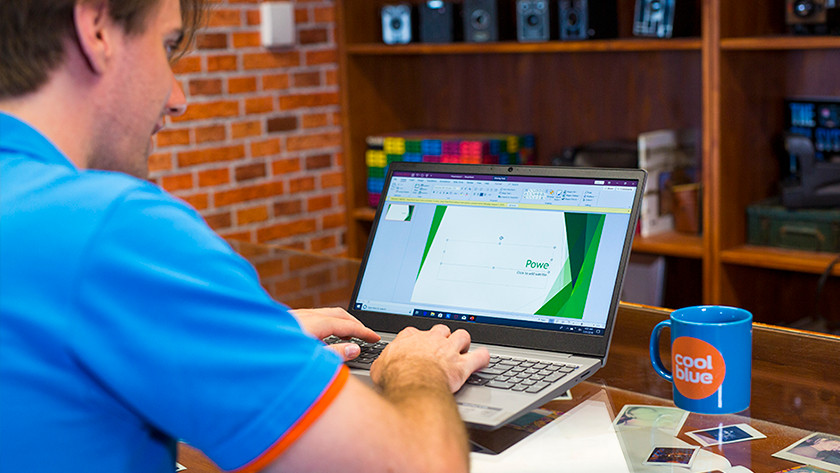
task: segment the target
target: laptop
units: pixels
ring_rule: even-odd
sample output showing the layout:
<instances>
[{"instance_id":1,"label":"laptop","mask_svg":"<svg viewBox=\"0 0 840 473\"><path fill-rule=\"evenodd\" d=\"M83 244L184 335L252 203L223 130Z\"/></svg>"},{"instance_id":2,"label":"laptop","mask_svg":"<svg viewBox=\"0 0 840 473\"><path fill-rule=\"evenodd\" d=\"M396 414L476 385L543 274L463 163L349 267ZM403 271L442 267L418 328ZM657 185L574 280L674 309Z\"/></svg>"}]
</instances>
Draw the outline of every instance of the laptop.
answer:
<instances>
[{"instance_id":1,"label":"laptop","mask_svg":"<svg viewBox=\"0 0 840 473\"><path fill-rule=\"evenodd\" d=\"M638 217L647 172L637 169L621 169L394 162L389 168L348 311L383 337L379 343L363 347L363 355L349 363L353 374L369 381L369 366L382 346L408 325L424 329L443 322L453 330L463 328L471 334L472 347L486 347L491 353L491 366L475 373L455 395L461 417L469 427L492 430L553 399L596 372L605 363L616 316L622 282Z\"/></svg>"}]
</instances>

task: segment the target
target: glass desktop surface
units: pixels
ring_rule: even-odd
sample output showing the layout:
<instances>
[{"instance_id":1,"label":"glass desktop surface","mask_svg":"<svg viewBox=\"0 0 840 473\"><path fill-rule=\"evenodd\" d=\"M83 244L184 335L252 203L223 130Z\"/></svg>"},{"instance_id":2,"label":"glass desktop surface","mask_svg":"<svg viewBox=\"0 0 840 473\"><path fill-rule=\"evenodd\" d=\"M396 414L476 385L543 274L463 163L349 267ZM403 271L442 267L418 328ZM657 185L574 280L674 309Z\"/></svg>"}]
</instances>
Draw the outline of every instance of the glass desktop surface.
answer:
<instances>
[{"instance_id":1,"label":"glass desktop surface","mask_svg":"<svg viewBox=\"0 0 840 473\"><path fill-rule=\"evenodd\" d=\"M716 446L707 446L702 449L726 458L733 465L744 465L755 473L776 472L799 464L771 456L814 432L840 435L840 378L836 374L836 367L840 365L840 337L754 324L753 345L753 383L751 407L743 412L731 415L713 416L689 413L679 431L674 437L691 445L700 445L687 432L727 425L747 424L762 433L767 438ZM607 365L589 380L571 389L572 400L553 400L542 408L566 414L583 402L594 399L606 404L612 420L626 404L635 404L673 407L670 384L660 378L651 368L648 356L648 338L654 325L668 316L671 310L621 303ZM346 307L349 302L359 265L358 260L274 246L231 241L231 246L253 264L259 273L263 285L272 296L294 308L332 306ZM221 472L202 453L185 443L179 446L179 462L187 467L189 472ZM663 343L663 359L670 359ZM548 471L558 471L559 465L555 464ZM672 471L667 467L660 467L658 471ZM673 471L690 471L675 467Z\"/></svg>"}]
</instances>

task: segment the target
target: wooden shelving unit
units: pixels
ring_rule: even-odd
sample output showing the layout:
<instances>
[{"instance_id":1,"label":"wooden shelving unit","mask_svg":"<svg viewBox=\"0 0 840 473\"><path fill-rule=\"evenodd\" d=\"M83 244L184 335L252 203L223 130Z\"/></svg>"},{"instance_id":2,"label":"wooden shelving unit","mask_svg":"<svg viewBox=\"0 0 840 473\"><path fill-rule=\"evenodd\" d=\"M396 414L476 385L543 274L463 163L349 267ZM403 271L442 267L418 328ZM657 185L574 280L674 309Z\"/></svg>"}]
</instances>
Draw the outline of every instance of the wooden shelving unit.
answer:
<instances>
[{"instance_id":1,"label":"wooden shelving unit","mask_svg":"<svg viewBox=\"0 0 840 473\"><path fill-rule=\"evenodd\" d=\"M638 236L634 239L633 251L635 252L693 259L702 259L703 255L703 240L701 236L691 235L673 232L654 236L646 238L642 238Z\"/></svg>"},{"instance_id":2,"label":"wooden shelving unit","mask_svg":"<svg viewBox=\"0 0 840 473\"><path fill-rule=\"evenodd\" d=\"M618 51L631 52L692 50L699 51L701 47L701 40L697 38L675 38L668 41L632 38L634 39L621 39L534 43L503 42L493 43L468 43L434 44L414 43L402 45L387 45L380 43L368 43L347 45L346 53L350 55L386 55L431 54L437 55L452 54L475 54L526 53L539 54L589 52L614 52Z\"/></svg>"},{"instance_id":3,"label":"wooden shelving unit","mask_svg":"<svg viewBox=\"0 0 840 473\"><path fill-rule=\"evenodd\" d=\"M666 256L677 270L668 272L667 288L687 296L669 299L684 303L734 304L752 310L757 320L778 324L817 313L840 321L840 265L833 268L818 301L816 297L818 280L835 255L746 246L746 206L778 193L779 166L772 146L784 123L783 99L790 96L840 96L840 37L797 37L785 35L784 0L748 1L702 0L701 36L660 40L634 38L631 29L635 0L618 0L619 30L618 39L568 42L521 43L517 42L385 45L380 40L379 9L387 0L336 0L348 215L347 243L351 256L359 256L364 250L374 211L367 206L365 147L366 136L409 129L535 133L537 140L537 162L545 165L565 147L600 140L633 138L642 132L664 128L695 128L702 130L703 236L668 234L634 241L634 252Z\"/></svg>"},{"instance_id":4,"label":"wooden shelving unit","mask_svg":"<svg viewBox=\"0 0 840 473\"><path fill-rule=\"evenodd\" d=\"M828 269L838 255L821 253L817 254L811 252L778 248L770 248L758 246L745 245L721 251L720 256L723 263L727 263L751 267L816 274L822 274L827 271L833 276L840 276L840 264L837 264Z\"/></svg>"}]
</instances>

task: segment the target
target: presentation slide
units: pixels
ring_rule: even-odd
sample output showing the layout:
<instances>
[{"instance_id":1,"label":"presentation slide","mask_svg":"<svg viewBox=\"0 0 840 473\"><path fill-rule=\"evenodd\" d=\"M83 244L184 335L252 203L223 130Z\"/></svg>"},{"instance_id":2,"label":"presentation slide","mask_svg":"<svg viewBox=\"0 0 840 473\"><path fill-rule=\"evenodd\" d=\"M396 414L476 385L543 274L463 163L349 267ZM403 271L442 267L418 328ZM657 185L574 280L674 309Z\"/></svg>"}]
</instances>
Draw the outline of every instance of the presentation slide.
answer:
<instances>
[{"instance_id":1,"label":"presentation slide","mask_svg":"<svg viewBox=\"0 0 840 473\"><path fill-rule=\"evenodd\" d=\"M524 210L513 212L490 208L437 206L427 238L420 266L411 296L411 303L439 306L468 307L478 309L579 319L583 317L583 311L592 278L596 255L606 215L554 211Z\"/></svg>"}]
</instances>

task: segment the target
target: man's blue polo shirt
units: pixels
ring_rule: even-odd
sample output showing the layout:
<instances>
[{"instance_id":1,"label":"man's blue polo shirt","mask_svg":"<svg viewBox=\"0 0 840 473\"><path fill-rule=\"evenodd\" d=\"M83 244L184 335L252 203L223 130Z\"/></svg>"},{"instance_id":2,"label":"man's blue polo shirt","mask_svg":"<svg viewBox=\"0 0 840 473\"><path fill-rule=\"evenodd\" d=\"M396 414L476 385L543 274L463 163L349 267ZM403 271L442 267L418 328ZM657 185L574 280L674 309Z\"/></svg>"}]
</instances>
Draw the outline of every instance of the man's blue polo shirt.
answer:
<instances>
[{"instance_id":1,"label":"man's blue polo shirt","mask_svg":"<svg viewBox=\"0 0 840 473\"><path fill-rule=\"evenodd\" d=\"M339 358L303 332L293 316L265 293L252 266L236 254L205 223L195 211L152 184L119 173L77 170L42 134L13 117L0 113L0 471L161 472L174 470L175 439L186 439L225 469L239 469L286 444L305 428L347 379Z\"/></svg>"}]
</instances>

